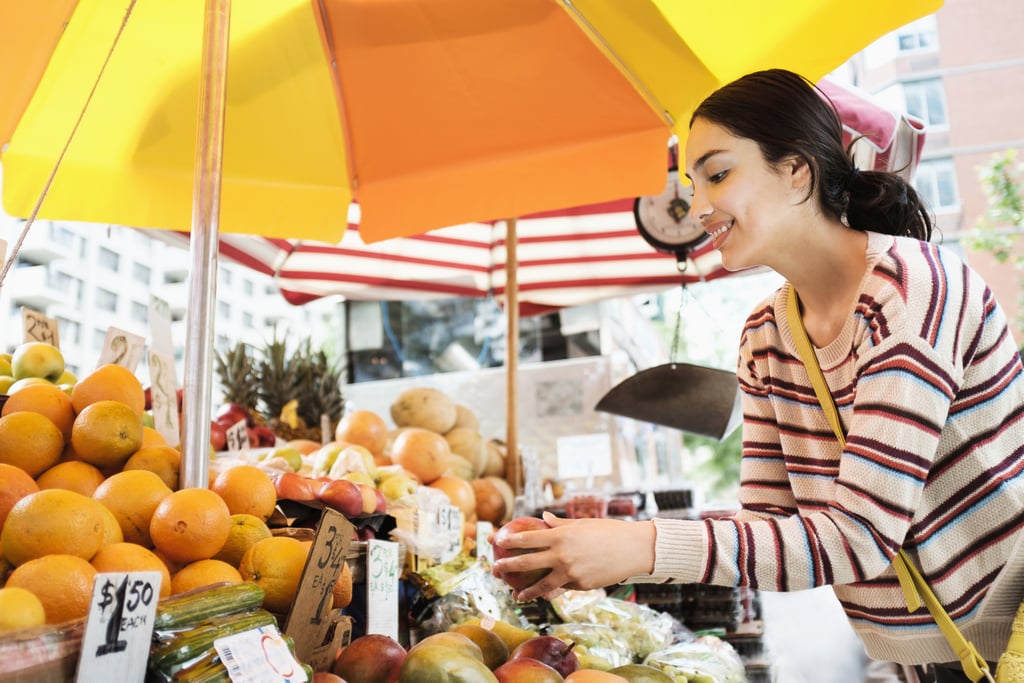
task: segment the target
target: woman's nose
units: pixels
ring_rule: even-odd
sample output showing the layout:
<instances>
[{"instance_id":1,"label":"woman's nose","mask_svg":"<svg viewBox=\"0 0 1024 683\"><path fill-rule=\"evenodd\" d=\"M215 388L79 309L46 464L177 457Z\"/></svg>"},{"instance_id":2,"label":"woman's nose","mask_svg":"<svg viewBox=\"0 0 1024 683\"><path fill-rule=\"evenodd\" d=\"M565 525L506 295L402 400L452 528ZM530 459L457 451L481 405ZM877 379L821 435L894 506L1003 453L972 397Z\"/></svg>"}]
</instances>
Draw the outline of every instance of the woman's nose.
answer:
<instances>
[{"instance_id":1,"label":"woman's nose","mask_svg":"<svg viewBox=\"0 0 1024 683\"><path fill-rule=\"evenodd\" d=\"M697 191L694 187L691 201L690 214L691 218L698 222L703 223L705 219L713 213L713 208Z\"/></svg>"}]
</instances>

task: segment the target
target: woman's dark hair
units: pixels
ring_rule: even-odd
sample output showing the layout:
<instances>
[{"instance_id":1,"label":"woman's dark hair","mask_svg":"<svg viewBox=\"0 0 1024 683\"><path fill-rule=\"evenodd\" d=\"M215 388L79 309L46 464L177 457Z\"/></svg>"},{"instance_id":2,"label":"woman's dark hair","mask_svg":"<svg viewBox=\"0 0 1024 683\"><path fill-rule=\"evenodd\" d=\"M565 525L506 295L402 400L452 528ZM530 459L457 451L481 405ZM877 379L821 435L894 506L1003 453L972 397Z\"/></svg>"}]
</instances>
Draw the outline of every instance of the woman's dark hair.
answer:
<instances>
[{"instance_id":1,"label":"woman's dark hair","mask_svg":"<svg viewBox=\"0 0 1024 683\"><path fill-rule=\"evenodd\" d=\"M803 76L781 69L773 69L749 74L718 89L699 105L690 120L690 128L698 117L725 128L734 135L757 142L767 163L775 165L797 155L808 163L812 175L808 199L816 193L825 212L856 229L929 240L932 232L932 222L927 210L912 186L896 173L855 168L848 149L843 148L840 117L831 101Z\"/></svg>"}]
</instances>

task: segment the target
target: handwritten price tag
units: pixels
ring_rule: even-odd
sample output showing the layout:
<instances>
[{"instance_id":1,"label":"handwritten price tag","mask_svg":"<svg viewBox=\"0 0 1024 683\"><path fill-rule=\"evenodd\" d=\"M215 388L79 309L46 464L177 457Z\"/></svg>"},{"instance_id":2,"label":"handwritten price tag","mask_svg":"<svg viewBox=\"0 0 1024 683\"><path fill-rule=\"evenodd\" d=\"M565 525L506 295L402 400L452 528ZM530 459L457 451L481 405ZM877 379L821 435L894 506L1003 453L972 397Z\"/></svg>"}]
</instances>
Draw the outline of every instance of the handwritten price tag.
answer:
<instances>
[{"instance_id":1,"label":"handwritten price tag","mask_svg":"<svg viewBox=\"0 0 1024 683\"><path fill-rule=\"evenodd\" d=\"M314 654L332 641L335 635L332 626L333 591L345 561L349 547L355 535L355 527L339 512L326 506L322 512L313 541L286 624L285 631L296 642L296 655L300 660L312 663Z\"/></svg>"},{"instance_id":2,"label":"handwritten price tag","mask_svg":"<svg viewBox=\"0 0 1024 683\"><path fill-rule=\"evenodd\" d=\"M372 539L368 541L366 582L367 592L367 618L366 633L386 635L398 640L399 586L399 546L395 542Z\"/></svg>"},{"instance_id":3,"label":"handwritten price tag","mask_svg":"<svg viewBox=\"0 0 1024 683\"><path fill-rule=\"evenodd\" d=\"M83 636L76 680L80 683L107 683L112 680L140 683L144 680L157 603L159 598L161 575L157 572L130 572L126 573L100 573L95 576L92 599Z\"/></svg>"},{"instance_id":4,"label":"handwritten price tag","mask_svg":"<svg viewBox=\"0 0 1024 683\"><path fill-rule=\"evenodd\" d=\"M214 645L233 683L270 683L280 681L284 683L305 683L308 679L306 673L291 652L275 626L270 625L216 639Z\"/></svg>"},{"instance_id":5,"label":"handwritten price tag","mask_svg":"<svg viewBox=\"0 0 1024 683\"><path fill-rule=\"evenodd\" d=\"M100 355L97 363L97 367L108 364L116 364L124 367L134 373L142 357L145 344L144 337L112 326L108 329Z\"/></svg>"},{"instance_id":6,"label":"handwritten price tag","mask_svg":"<svg viewBox=\"0 0 1024 683\"><path fill-rule=\"evenodd\" d=\"M150 349L148 356L148 360L151 384L152 411L155 429L164 437L168 444L175 445L180 444L180 437L179 416L177 402L177 385L173 355L166 354Z\"/></svg>"},{"instance_id":7,"label":"handwritten price tag","mask_svg":"<svg viewBox=\"0 0 1024 683\"><path fill-rule=\"evenodd\" d=\"M26 307L21 308L23 321L25 342L43 342L59 348L59 330L57 321L42 313Z\"/></svg>"},{"instance_id":8,"label":"handwritten price tag","mask_svg":"<svg viewBox=\"0 0 1024 683\"><path fill-rule=\"evenodd\" d=\"M150 331L152 342L151 347L160 352L173 356L174 352L172 337L172 317L169 303L161 298L151 295L148 312L150 324Z\"/></svg>"},{"instance_id":9,"label":"handwritten price tag","mask_svg":"<svg viewBox=\"0 0 1024 683\"><path fill-rule=\"evenodd\" d=\"M229 452L237 452L249 448L250 444L248 436L246 420L242 419L226 430L226 447Z\"/></svg>"},{"instance_id":10,"label":"handwritten price tag","mask_svg":"<svg viewBox=\"0 0 1024 683\"><path fill-rule=\"evenodd\" d=\"M492 523L487 521L478 521L476 525L476 557L486 559L488 563L493 564L494 560L494 550L489 538L494 531L494 527Z\"/></svg>"},{"instance_id":11,"label":"handwritten price tag","mask_svg":"<svg viewBox=\"0 0 1024 683\"><path fill-rule=\"evenodd\" d=\"M440 505L433 519L434 530L444 541L444 545L440 555L440 563L444 563L456 558L462 547L464 517L460 508L450 505Z\"/></svg>"}]
</instances>

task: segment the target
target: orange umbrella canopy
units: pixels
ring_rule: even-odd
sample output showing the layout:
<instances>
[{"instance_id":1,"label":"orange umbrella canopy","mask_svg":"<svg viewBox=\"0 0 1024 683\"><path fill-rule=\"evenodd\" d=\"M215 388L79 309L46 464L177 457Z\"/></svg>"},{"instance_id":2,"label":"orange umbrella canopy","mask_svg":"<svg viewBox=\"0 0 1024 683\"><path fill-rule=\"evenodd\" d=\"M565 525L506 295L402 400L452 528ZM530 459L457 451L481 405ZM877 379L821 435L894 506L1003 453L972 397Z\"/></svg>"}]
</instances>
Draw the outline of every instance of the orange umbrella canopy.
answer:
<instances>
[{"instance_id":1,"label":"orange umbrella canopy","mask_svg":"<svg viewBox=\"0 0 1024 683\"><path fill-rule=\"evenodd\" d=\"M369 242L430 229L659 192L665 182L665 145L672 131L683 135L691 108L715 87L750 70L773 66L790 67L816 80L882 33L938 8L941 0L879 1L792 0L783 11L764 2L722 3L664 0L247 0L233 4L230 20L220 231L337 241L344 232L349 202L360 201L362 238ZM37 0L0 6L0 134L4 209L12 215L28 216L60 154L64 159L41 207L40 217L182 230L190 227L204 11L200 0Z\"/></svg>"}]
</instances>

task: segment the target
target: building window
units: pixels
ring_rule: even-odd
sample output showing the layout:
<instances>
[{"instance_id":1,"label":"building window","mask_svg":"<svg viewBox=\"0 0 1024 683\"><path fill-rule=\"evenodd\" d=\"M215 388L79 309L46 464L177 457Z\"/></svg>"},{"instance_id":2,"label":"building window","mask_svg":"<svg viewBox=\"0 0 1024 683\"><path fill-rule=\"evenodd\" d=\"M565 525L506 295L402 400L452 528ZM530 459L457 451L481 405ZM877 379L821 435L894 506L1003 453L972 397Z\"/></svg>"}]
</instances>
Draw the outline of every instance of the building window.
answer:
<instances>
[{"instance_id":1,"label":"building window","mask_svg":"<svg viewBox=\"0 0 1024 683\"><path fill-rule=\"evenodd\" d=\"M93 350L100 351L103 349L105 344L107 331L102 329L94 329L93 334Z\"/></svg>"},{"instance_id":2,"label":"building window","mask_svg":"<svg viewBox=\"0 0 1024 683\"><path fill-rule=\"evenodd\" d=\"M76 345L80 343L81 331L81 326L79 322L67 319L62 317L57 318L60 339L64 342L72 343Z\"/></svg>"},{"instance_id":3,"label":"building window","mask_svg":"<svg viewBox=\"0 0 1024 683\"><path fill-rule=\"evenodd\" d=\"M119 270L119 265L120 255L112 250L100 246L98 256L98 263L103 267L109 270L116 272Z\"/></svg>"},{"instance_id":4,"label":"building window","mask_svg":"<svg viewBox=\"0 0 1024 683\"><path fill-rule=\"evenodd\" d=\"M141 263L135 262L133 265L133 276L134 280L145 285L149 285L151 280L151 269Z\"/></svg>"},{"instance_id":5,"label":"building window","mask_svg":"<svg viewBox=\"0 0 1024 683\"><path fill-rule=\"evenodd\" d=\"M97 308L105 311L116 312L117 308L117 294L108 290L101 288L97 288L95 300Z\"/></svg>"},{"instance_id":6,"label":"building window","mask_svg":"<svg viewBox=\"0 0 1024 683\"><path fill-rule=\"evenodd\" d=\"M931 211L936 212L959 208L959 202L954 164L951 158L920 161L916 173L916 178L914 184L919 194Z\"/></svg>"},{"instance_id":7,"label":"building window","mask_svg":"<svg viewBox=\"0 0 1024 683\"><path fill-rule=\"evenodd\" d=\"M218 316L222 318L231 318L231 309L230 305L226 302L222 301L217 301L217 308Z\"/></svg>"},{"instance_id":8,"label":"building window","mask_svg":"<svg viewBox=\"0 0 1024 683\"><path fill-rule=\"evenodd\" d=\"M934 15L930 15L902 27L895 32L898 46L901 53L930 50L937 50L938 44L936 23Z\"/></svg>"},{"instance_id":9,"label":"building window","mask_svg":"<svg viewBox=\"0 0 1024 683\"><path fill-rule=\"evenodd\" d=\"M252 314L248 312L243 312L243 326L248 329L254 328L254 319Z\"/></svg>"},{"instance_id":10,"label":"building window","mask_svg":"<svg viewBox=\"0 0 1024 683\"><path fill-rule=\"evenodd\" d=\"M945 103L942 81L937 78L924 80L910 81L903 84L904 97L907 113L922 120L930 127L943 127L948 126L947 110Z\"/></svg>"},{"instance_id":11,"label":"building window","mask_svg":"<svg viewBox=\"0 0 1024 683\"><path fill-rule=\"evenodd\" d=\"M243 279L243 293L247 296L252 296L254 293L254 282L248 279Z\"/></svg>"},{"instance_id":12,"label":"building window","mask_svg":"<svg viewBox=\"0 0 1024 683\"><path fill-rule=\"evenodd\" d=\"M133 301L131 305L131 316L133 320L142 323L146 323L148 320L148 305Z\"/></svg>"}]
</instances>

